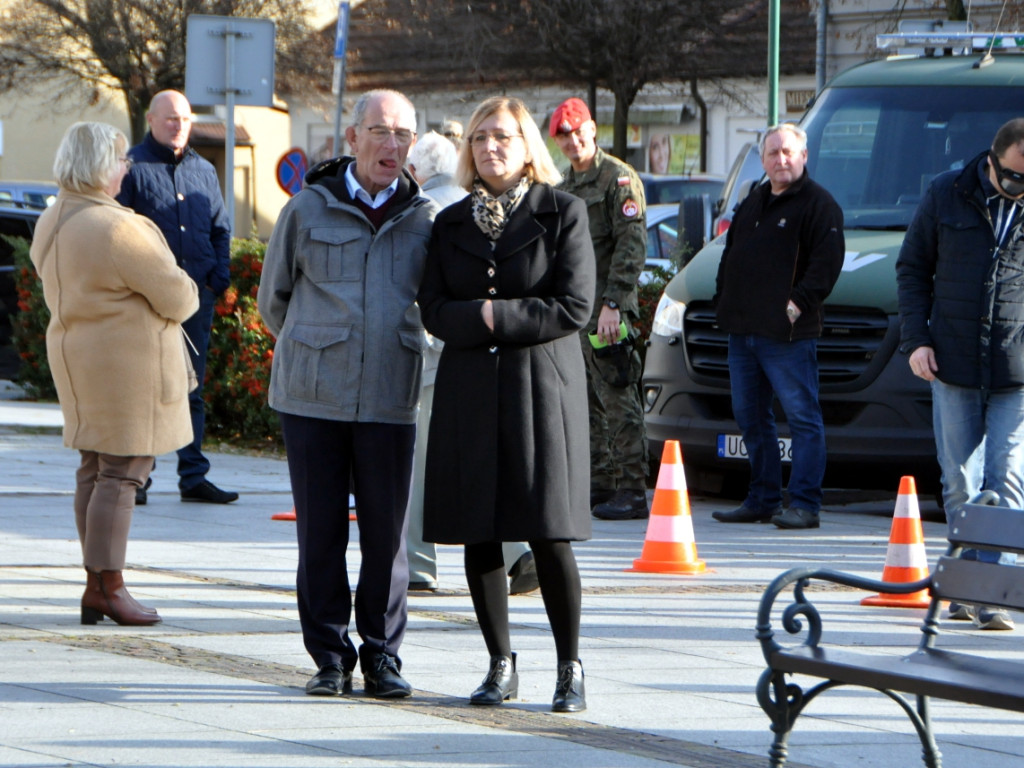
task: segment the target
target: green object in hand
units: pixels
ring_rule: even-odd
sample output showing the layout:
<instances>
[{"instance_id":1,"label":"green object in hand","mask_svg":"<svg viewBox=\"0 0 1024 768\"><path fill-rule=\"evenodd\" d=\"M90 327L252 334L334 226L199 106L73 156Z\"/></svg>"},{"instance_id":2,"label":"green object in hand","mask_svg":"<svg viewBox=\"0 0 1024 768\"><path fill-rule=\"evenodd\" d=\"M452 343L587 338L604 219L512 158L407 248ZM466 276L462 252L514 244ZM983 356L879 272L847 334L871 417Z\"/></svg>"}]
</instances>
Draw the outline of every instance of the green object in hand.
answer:
<instances>
[{"instance_id":1,"label":"green object in hand","mask_svg":"<svg viewBox=\"0 0 1024 768\"><path fill-rule=\"evenodd\" d=\"M588 334L589 341L594 349L601 349L610 345L597 334ZM629 329L626 322L624 321L620 323L620 334L615 343L620 343L626 340L628 336Z\"/></svg>"}]
</instances>

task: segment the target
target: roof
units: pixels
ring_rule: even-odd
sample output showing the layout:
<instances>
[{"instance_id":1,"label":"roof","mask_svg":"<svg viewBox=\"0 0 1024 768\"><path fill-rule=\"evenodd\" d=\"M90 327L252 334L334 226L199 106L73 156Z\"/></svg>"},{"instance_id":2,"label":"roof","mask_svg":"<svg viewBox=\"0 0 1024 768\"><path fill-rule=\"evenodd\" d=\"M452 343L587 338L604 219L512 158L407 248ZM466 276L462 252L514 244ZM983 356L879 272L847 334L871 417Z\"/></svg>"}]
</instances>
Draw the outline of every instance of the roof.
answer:
<instances>
[{"instance_id":1,"label":"roof","mask_svg":"<svg viewBox=\"0 0 1024 768\"><path fill-rule=\"evenodd\" d=\"M224 146L227 132L226 124L222 121L194 121L188 141L193 146ZM249 134L243 126L235 124L235 146L252 146L253 144Z\"/></svg>"}]
</instances>

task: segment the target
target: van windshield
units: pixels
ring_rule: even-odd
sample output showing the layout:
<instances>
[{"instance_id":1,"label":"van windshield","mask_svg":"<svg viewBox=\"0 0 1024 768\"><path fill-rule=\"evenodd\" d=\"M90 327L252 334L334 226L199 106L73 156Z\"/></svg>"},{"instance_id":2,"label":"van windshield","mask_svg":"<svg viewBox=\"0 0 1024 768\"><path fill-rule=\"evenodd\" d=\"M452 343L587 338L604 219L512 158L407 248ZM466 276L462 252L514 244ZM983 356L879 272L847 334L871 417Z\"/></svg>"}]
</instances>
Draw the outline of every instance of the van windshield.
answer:
<instances>
[{"instance_id":1,"label":"van windshield","mask_svg":"<svg viewBox=\"0 0 1024 768\"><path fill-rule=\"evenodd\" d=\"M825 89L801 125L808 133L808 169L810 176L827 188L842 207L847 229L905 230L931 180L944 171L963 168L965 163L987 149L998 128L1010 119L1024 115L1024 88L917 87L841 87Z\"/></svg>"}]
</instances>

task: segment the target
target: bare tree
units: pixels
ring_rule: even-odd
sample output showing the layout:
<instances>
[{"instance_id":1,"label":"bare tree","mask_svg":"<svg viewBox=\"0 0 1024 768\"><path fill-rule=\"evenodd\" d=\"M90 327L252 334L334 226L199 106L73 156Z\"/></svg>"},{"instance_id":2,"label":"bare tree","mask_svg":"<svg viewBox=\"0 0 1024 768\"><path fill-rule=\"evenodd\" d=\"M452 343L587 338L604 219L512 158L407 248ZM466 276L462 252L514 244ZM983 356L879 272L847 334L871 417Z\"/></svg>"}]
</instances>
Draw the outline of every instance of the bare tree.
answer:
<instances>
[{"instance_id":1,"label":"bare tree","mask_svg":"<svg viewBox=\"0 0 1024 768\"><path fill-rule=\"evenodd\" d=\"M330 62L309 44L313 35L308 23L307 0L18 0L7 6L0 31L0 92L30 92L44 87L52 102L70 106L97 102L105 88L123 92L135 143L145 135L145 111L152 96L162 89L184 87L187 16L197 14L273 19L276 24L276 75L278 92L301 91L330 83L324 69Z\"/></svg>"},{"instance_id":2,"label":"bare tree","mask_svg":"<svg viewBox=\"0 0 1024 768\"><path fill-rule=\"evenodd\" d=\"M414 92L441 88L473 90L484 88L507 90L529 85L559 85L587 89L593 108L597 87L606 88L615 95L614 154L625 156L629 111L639 91L648 83L713 81L761 75L766 71L768 0L483 0L471 3L464 0L368 0L353 11L348 59L349 85L356 91L385 85ZM814 31L807 0L789 0L782 9L788 44L783 51L783 67L789 71L813 71Z\"/></svg>"}]
</instances>

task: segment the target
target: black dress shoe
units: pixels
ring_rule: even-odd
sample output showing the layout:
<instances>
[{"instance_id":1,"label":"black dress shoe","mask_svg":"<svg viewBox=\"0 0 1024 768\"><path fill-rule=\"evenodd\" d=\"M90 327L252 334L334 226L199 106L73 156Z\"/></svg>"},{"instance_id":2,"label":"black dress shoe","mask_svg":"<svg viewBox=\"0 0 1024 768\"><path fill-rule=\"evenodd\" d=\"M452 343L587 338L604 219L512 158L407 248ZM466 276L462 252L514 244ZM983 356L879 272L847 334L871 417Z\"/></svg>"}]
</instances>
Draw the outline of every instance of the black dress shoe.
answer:
<instances>
[{"instance_id":1,"label":"black dress shoe","mask_svg":"<svg viewBox=\"0 0 1024 768\"><path fill-rule=\"evenodd\" d=\"M148 500L147 490L152 486L152 478L148 476L144 485L136 489L135 496L135 505L138 506L146 505Z\"/></svg>"},{"instance_id":2,"label":"black dress shoe","mask_svg":"<svg viewBox=\"0 0 1024 768\"><path fill-rule=\"evenodd\" d=\"M306 683L305 690L308 695L327 696L336 696L342 694L352 694L352 671L345 671L339 664L326 664Z\"/></svg>"},{"instance_id":3,"label":"black dress shoe","mask_svg":"<svg viewBox=\"0 0 1024 768\"><path fill-rule=\"evenodd\" d=\"M208 480L204 480L195 486L186 490L181 490L180 494L182 502L195 502L204 503L225 504L236 501L240 495L236 492L224 491L216 486Z\"/></svg>"},{"instance_id":4,"label":"black dress shoe","mask_svg":"<svg viewBox=\"0 0 1024 768\"><path fill-rule=\"evenodd\" d=\"M370 663L363 668L364 687L366 695L378 698L402 698L410 696L412 692L411 686L401 677L398 659L385 653L379 653L371 658Z\"/></svg>"},{"instance_id":5,"label":"black dress shoe","mask_svg":"<svg viewBox=\"0 0 1024 768\"><path fill-rule=\"evenodd\" d=\"M725 523L748 523L759 522L764 523L770 521L775 514L779 513L782 510L778 508L764 512L751 509L742 505L732 511L714 511L712 514L713 519Z\"/></svg>"},{"instance_id":6,"label":"black dress shoe","mask_svg":"<svg viewBox=\"0 0 1024 768\"><path fill-rule=\"evenodd\" d=\"M532 551L526 551L513 565L508 574L510 579L509 593L514 595L527 593L539 589L539 580L536 569L536 563Z\"/></svg>"},{"instance_id":7,"label":"black dress shoe","mask_svg":"<svg viewBox=\"0 0 1024 768\"><path fill-rule=\"evenodd\" d=\"M815 529L819 527L820 523L820 519L819 514L801 508L793 507L789 507L772 517L771 522L777 527L783 529Z\"/></svg>"},{"instance_id":8,"label":"black dress shoe","mask_svg":"<svg viewBox=\"0 0 1024 768\"><path fill-rule=\"evenodd\" d=\"M649 514L646 491L635 489L618 489L612 499L593 508L592 513L595 518L606 520L647 519Z\"/></svg>"},{"instance_id":9,"label":"black dress shoe","mask_svg":"<svg viewBox=\"0 0 1024 768\"><path fill-rule=\"evenodd\" d=\"M518 675L516 671L516 654L512 653L511 657L497 656L491 658L489 671L483 682L470 696L469 703L475 705L500 705L506 700L516 697L518 693Z\"/></svg>"},{"instance_id":10,"label":"black dress shoe","mask_svg":"<svg viewBox=\"0 0 1024 768\"><path fill-rule=\"evenodd\" d=\"M579 712L586 709L584 675L580 661L558 661L558 678L552 706L552 712Z\"/></svg>"},{"instance_id":11,"label":"black dress shoe","mask_svg":"<svg viewBox=\"0 0 1024 768\"><path fill-rule=\"evenodd\" d=\"M615 496L615 489L601 489L599 490L591 490L590 495L590 503L591 509L599 505L609 501Z\"/></svg>"}]
</instances>

